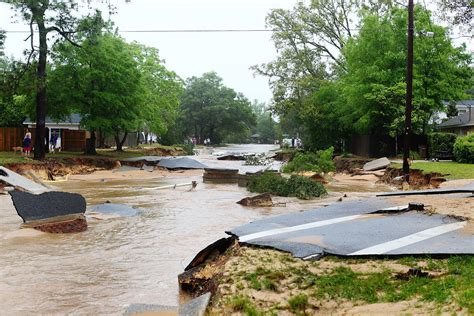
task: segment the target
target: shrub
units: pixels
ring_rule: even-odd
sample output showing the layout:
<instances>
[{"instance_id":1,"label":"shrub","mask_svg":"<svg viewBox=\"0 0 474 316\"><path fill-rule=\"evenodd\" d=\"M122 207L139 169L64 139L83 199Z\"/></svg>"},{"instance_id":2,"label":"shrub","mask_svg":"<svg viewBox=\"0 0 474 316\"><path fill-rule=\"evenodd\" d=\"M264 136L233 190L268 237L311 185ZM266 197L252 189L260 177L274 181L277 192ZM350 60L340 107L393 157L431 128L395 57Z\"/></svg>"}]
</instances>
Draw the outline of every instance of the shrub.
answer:
<instances>
[{"instance_id":1,"label":"shrub","mask_svg":"<svg viewBox=\"0 0 474 316\"><path fill-rule=\"evenodd\" d=\"M470 163L474 163L474 134L469 134L469 135L462 137L458 137L454 145L454 157L457 162Z\"/></svg>"},{"instance_id":2,"label":"shrub","mask_svg":"<svg viewBox=\"0 0 474 316\"><path fill-rule=\"evenodd\" d=\"M456 140L457 135L452 133L448 133L436 132L438 133L433 133L429 135L428 141L429 145L429 156L433 158L437 156L437 153L442 152L446 152L448 156L453 156L453 146Z\"/></svg>"},{"instance_id":3,"label":"shrub","mask_svg":"<svg viewBox=\"0 0 474 316\"><path fill-rule=\"evenodd\" d=\"M307 153L296 153L295 157L283 168L283 172L287 173L296 172L307 171L311 171L319 173L322 172L326 173L335 170L335 165L332 157L334 150L332 146L329 149L317 151L316 153L309 152Z\"/></svg>"},{"instance_id":4,"label":"shrub","mask_svg":"<svg viewBox=\"0 0 474 316\"><path fill-rule=\"evenodd\" d=\"M247 188L250 192L269 193L280 196L291 197L296 197L300 199L309 199L320 196L327 193L323 185L306 177L293 175L288 179L286 179L277 174L267 172L258 176L252 177L249 181Z\"/></svg>"},{"instance_id":5,"label":"shrub","mask_svg":"<svg viewBox=\"0 0 474 316\"><path fill-rule=\"evenodd\" d=\"M258 175L251 178L248 183L247 188L250 192L267 193L267 192L273 194L278 195L285 190L284 188L286 185L286 180L278 174L269 172L264 172L262 175Z\"/></svg>"},{"instance_id":6,"label":"shrub","mask_svg":"<svg viewBox=\"0 0 474 316\"><path fill-rule=\"evenodd\" d=\"M326 193L324 186L320 183L313 180L309 178L301 176L292 175L288 181L286 185L287 191L288 196L295 196L300 199L304 199L306 200L310 199L314 197L318 197Z\"/></svg>"},{"instance_id":7,"label":"shrub","mask_svg":"<svg viewBox=\"0 0 474 316\"><path fill-rule=\"evenodd\" d=\"M188 155L194 155L194 145L192 143L189 143L185 144L174 144L173 147L179 147L183 149L187 156Z\"/></svg>"}]
</instances>

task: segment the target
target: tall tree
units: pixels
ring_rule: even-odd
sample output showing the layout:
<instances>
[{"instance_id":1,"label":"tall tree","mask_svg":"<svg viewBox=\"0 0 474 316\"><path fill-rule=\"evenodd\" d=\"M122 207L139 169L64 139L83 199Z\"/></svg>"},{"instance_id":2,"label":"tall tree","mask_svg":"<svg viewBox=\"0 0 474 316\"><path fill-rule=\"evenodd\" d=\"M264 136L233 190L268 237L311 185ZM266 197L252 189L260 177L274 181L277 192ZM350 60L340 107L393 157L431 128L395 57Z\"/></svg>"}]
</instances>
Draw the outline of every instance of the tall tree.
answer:
<instances>
[{"instance_id":1,"label":"tall tree","mask_svg":"<svg viewBox=\"0 0 474 316\"><path fill-rule=\"evenodd\" d=\"M474 2L471 0L437 0L438 4L440 7L442 13L443 11L442 17L455 25L460 25L467 26L468 30L472 31L473 27L472 20L474 16Z\"/></svg>"},{"instance_id":2,"label":"tall tree","mask_svg":"<svg viewBox=\"0 0 474 316\"><path fill-rule=\"evenodd\" d=\"M277 122L274 119L271 110L267 107L265 103L261 103L256 100L254 100L252 104L252 110L256 116L257 120L256 126L251 131L260 135L259 140L266 143L273 143L277 139L279 139L279 130Z\"/></svg>"},{"instance_id":3,"label":"tall tree","mask_svg":"<svg viewBox=\"0 0 474 316\"><path fill-rule=\"evenodd\" d=\"M318 90L321 82L338 76L346 67L340 52L348 41L354 34L354 30L358 24L357 12L362 9L381 14L392 8L392 0L336 0L311 0L309 1L298 1L293 10L275 9L268 14L266 21L268 28L274 30L272 37L276 49L279 54L276 60L253 67L257 74L268 77L270 85L273 91L274 109L280 113L284 113L292 108L301 106L305 98L310 97L312 93Z\"/></svg>"},{"instance_id":4,"label":"tall tree","mask_svg":"<svg viewBox=\"0 0 474 316\"><path fill-rule=\"evenodd\" d=\"M90 145L86 151L90 154L95 153L95 133L99 130L101 135L112 135L115 139L117 151L121 151L128 132L135 131L150 131L157 134L165 132L169 126L173 124L176 119L180 96L183 90L183 82L174 72L167 70L159 56L157 49L144 46L136 43L128 44L123 39L107 30L102 34L98 30L92 34L86 34L87 38L83 42L82 48L77 48L67 43L59 46L55 52L54 67L50 75L50 81L51 87L49 95L51 102L51 109L57 118L72 113L81 113L83 118L81 124L87 128L91 134Z\"/></svg>"},{"instance_id":5,"label":"tall tree","mask_svg":"<svg viewBox=\"0 0 474 316\"><path fill-rule=\"evenodd\" d=\"M255 116L252 112L249 101L242 95L223 85L222 80L215 72L205 73L202 77L193 77L188 79L186 83L186 88L181 101L181 105L183 124L186 128L184 132L188 135L194 135L201 144L208 138L214 143L218 143L228 136L246 132L248 136L250 129L255 123Z\"/></svg>"},{"instance_id":6,"label":"tall tree","mask_svg":"<svg viewBox=\"0 0 474 316\"><path fill-rule=\"evenodd\" d=\"M346 98L346 124L353 126L360 132L397 136L403 132L403 116L405 104L405 75L406 45L405 41L407 13L405 9L396 8L391 14L380 16L370 14L365 17L359 34L346 44L344 51L348 72L342 77L343 94ZM414 92L413 131L421 135L428 131L428 122L433 113L443 108L442 100L455 100L463 98L466 89L472 85L471 56L465 51L465 47L454 47L445 29L432 23L430 19L430 12L417 5L415 11L416 20L414 54ZM435 36L431 37L426 35L426 30L432 30Z\"/></svg>"},{"instance_id":7,"label":"tall tree","mask_svg":"<svg viewBox=\"0 0 474 316\"><path fill-rule=\"evenodd\" d=\"M51 75L50 81L52 88L50 96L53 104L67 113L73 111L82 114L81 124L91 132L91 139L88 153L95 154L95 135L99 129L115 137L118 152L122 149L128 131L136 130L144 102L142 80L137 61L134 54L134 48L119 37L112 34L106 34L88 39L83 42L82 48L76 48L71 45L65 45L56 59L55 68ZM64 109L64 104L70 105Z\"/></svg>"},{"instance_id":8,"label":"tall tree","mask_svg":"<svg viewBox=\"0 0 474 316\"><path fill-rule=\"evenodd\" d=\"M138 69L141 75L141 87L143 91L143 107L140 112L140 116L137 129L146 133L151 132L157 135L162 135L174 124L178 116L179 100L184 90L183 81L177 76L175 72L169 70L164 66L164 61L160 59L158 49L134 43L132 45L134 52L134 57L138 62Z\"/></svg>"},{"instance_id":9,"label":"tall tree","mask_svg":"<svg viewBox=\"0 0 474 316\"><path fill-rule=\"evenodd\" d=\"M48 45L48 35L55 34L67 40L73 45L77 45L73 39L77 22L76 13L78 9L77 1L73 0L3 0L14 8L22 19L27 22L30 28L30 33L29 38L31 42L31 47L27 62L27 66L33 57L37 57L36 104L36 129L34 158L40 160L44 159L46 150L46 145L45 120L47 112L47 81L46 77L47 69L47 60L49 52ZM35 27L37 31L39 45L35 45Z\"/></svg>"},{"instance_id":10,"label":"tall tree","mask_svg":"<svg viewBox=\"0 0 474 316\"><path fill-rule=\"evenodd\" d=\"M4 44L6 36L5 31L4 31L0 29L0 57L1 59L4 55L4 51L3 53L4 48Z\"/></svg>"}]
</instances>

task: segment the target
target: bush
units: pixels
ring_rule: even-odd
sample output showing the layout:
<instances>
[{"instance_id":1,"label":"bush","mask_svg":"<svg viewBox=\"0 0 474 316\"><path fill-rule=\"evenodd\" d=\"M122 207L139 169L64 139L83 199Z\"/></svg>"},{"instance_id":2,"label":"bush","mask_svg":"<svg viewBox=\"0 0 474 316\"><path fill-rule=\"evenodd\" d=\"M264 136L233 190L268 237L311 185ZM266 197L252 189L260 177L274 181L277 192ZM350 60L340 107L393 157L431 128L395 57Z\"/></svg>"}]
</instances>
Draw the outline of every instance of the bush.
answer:
<instances>
[{"instance_id":1,"label":"bush","mask_svg":"<svg viewBox=\"0 0 474 316\"><path fill-rule=\"evenodd\" d=\"M441 152L445 152L447 156L453 156L453 146L456 140L457 135L452 133L448 133L436 132L438 133L433 133L429 135L428 141L429 145L429 156L432 158L437 158L437 155Z\"/></svg>"},{"instance_id":2,"label":"bush","mask_svg":"<svg viewBox=\"0 0 474 316\"><path fill-rule=\"evenodd\" d=\"M474 134L469 134L469 135L462 137L458 137L454 145L454 157L457 162L468 163L474 163Z\"/></svg>"},{"instance_id":3,"label":"bush","mask_svg":"<svg viewBox=\"0 0 474 316\"><path fill-rule=\"evenodd\" d=\"M189 143L185 144L174 144L173 147L179 147L183 149L185 151L186 155L194 155L194 145L192 143Z\"/></svg>"},{"instance_id":4,"label":"bush","mask_svg":"<svg viewBox=\"0 0 474 316\"><path fill-rule=\"evenodd\" d=\"M309 153L296 153L295 157L286 165L283 168L283 172L288 173L294 172L311 171L319 173L323 172L326 173L335 170L335 165L332 157L334 150L332 146L329 149L317 151L316 153L307 152Z\"/></svg>"},{"instance_id":5,"label":"bush","mask_svg":"<svg viewBox=\"0 0 474 316\"><path fill-rule=\"evenodd\" d=\"M311 199L327 193L324 187L321 183L316 182L311 179L306 177L293 175L288 180L277 174L266 172L261 175L252 177L249 181L247 188L250 192L269 193L280 196L291 197L296 197L300 199Z\"/></svg>"}]
</instances>

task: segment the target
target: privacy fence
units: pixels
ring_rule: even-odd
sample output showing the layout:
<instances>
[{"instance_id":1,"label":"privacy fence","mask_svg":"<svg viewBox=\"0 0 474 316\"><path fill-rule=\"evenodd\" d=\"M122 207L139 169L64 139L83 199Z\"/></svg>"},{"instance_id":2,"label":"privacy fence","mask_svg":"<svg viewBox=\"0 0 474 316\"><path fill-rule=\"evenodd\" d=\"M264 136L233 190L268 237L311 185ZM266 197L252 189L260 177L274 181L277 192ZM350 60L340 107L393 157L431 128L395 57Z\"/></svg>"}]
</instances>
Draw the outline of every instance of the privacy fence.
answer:
<instances>
[{"instance_id":1,"label":"privacy fence","mask_svg":"<svg viewBox=\"0 0 474 316\"><path fill-rule=\"evenodd\" d=\"M86 140L86 136L85 131L81 130L73 130L61 129L61 149L64 151L80 152L85 150ZM23 139L26 132L26 128L16 128L0 127L0 151L13 151L15 147L21 147L22 145ZM34 147L35 135L35 128L30 129L32 136L32 147ZM46 135L49 135L49 131L47 131Z\"/></svg>"}]
</instances>

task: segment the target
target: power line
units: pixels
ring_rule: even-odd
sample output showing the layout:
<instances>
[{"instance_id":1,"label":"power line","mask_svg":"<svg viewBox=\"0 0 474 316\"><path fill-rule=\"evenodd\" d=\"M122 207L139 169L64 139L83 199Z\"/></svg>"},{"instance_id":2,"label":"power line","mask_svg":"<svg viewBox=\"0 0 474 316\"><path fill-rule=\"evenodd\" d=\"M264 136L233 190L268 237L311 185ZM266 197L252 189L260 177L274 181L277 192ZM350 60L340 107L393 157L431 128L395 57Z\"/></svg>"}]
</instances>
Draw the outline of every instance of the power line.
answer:
<instances>
[{"instance_id":1,"label":"power line","mask_svg":"<svg viewBox=\"0 0 474 316\"><path fill-rule=\"evenodd\" d=\"M118 33L209 33L230 32L274 32L278 30L270 29L166 29L157 29L155 30L119 30ZM19 31L10 31L6 30L3 32L10 33L30 33L30 31L23 30Z\"/></svg>"},{"instance_id":2,"label":"power line","mask_svg":"<svg viewBox=\"0 0 474 316\"><path fill-rule=\"evenodd\" d=\"M151 29L147 30L119 30L118 33L243 33L248 32L246 33L273 32L277 32L280 30L274 29ZM0 28L0 32L9 33L24 34L28 34L31 32L28 30L1 30ZM452 39L469 38L473 38L473 35L461 35L454 37L449 37ZM361 30L357 28L355 28L350 30ZM37 31L34 32L37 33Z\"/></svg>"}]
</instances>

